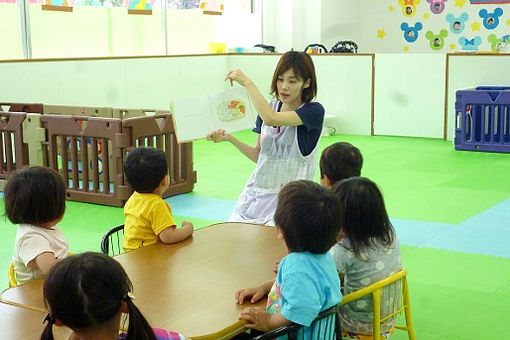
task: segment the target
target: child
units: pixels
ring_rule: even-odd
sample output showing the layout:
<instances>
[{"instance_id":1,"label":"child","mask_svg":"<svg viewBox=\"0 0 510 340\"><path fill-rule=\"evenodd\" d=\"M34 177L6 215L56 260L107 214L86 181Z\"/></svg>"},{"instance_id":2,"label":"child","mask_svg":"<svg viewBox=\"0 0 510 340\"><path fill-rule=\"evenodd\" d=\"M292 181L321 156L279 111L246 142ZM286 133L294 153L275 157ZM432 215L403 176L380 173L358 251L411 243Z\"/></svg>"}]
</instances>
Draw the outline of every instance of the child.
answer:
<instances>
[{"instance_id":1,"label":"child","mask_svg":"<svg viewBox=\"0 0 510 340\"><path fill-rule=\"evenodd\" d=\"M337 142L324 149L321 155L320 162L320 173L321 177L320 181L323 186L329 188L339 181L351 177L360 176L363 163L363 158L360 152L360 150L351 144L346 142Z\"/></svg>"},{"instance_id":2,"label":"child","mask_svg":"<svg viewBox=\"0 0 510 340\"><path fill-rule=\"evenodd\" d=\"M5 214L13 224L19 224L17 232L12 260L17 283L22 284L34 279L44 277L52 266L59 260L67 256L69 246L62 232L56 224L62 220L65 211L66 187L61 176L52 169L40 167L29 167L16 172L9 177L4 191L5 209Z\"/></svg>"},{"instance_id":3,"label":"child","mask_svg":"<svg viewBox=\"0 0 510 340\"><path fill-rule=\"evenodd\" d=\"M255 147L249 146L221 129L208 135L206 139L216 142L228 141L232 144L257 165L239 198L228 221L274 225L273 217L277 204L276 200L279 190L286 184L292 181L302 179L313 180L315 173L318 145L323 125L324 109L320 103L312 101L317 93L317 83L314 65L310 56L304 52L289 51L280 58L273 75L271 90L276 99L268 103L251 80L240 70L230 71L226 77L231 83L236 82L245 87L258 115L253 132L258 134Z\"/></svg>"},{"instance_id":4,"label":"child","mask_svg":"<svg viewBox=\"0 0 510 340\"><path fill-rule=\"evenodd\" d=\"M382 195L375 183L366 178L354 177L337 182L331 189L339 196L344 213L342 232L344 236L330 251L335 261L338 271L344 276L344 294L351 293L386 277L402 269L402 263L399 243L386 211ZM365 339L366 335L372 335L373 306L371 294L347 304L342 307L339 313L343 331L354 339ZM390 319L382 324L380 331L384 334L392 331L395 320ZM382 300L380 305L385 306L390 302Z\"/></svg>"},{"instance_id":5,"label":"child","mask_svg":"<svg viewBox=\"0 0 510 340\"><path fill-rule=\"evenodd\" d=\"M140 147L129 152L124 163L124 171L128 181L135 191L126 203L124 209L125 221L123 247L126 252L145 246L153 244L159 241L168 244L179 242L191 236L193 232L193 224L183 220L181 228L177 228L172 216L172 211L169 205L162 198L163 193L168 189L170 181L166 156L164 152L154 148Z\"/></svg>"},{"instance_id":6,"label":"child","mask_svg":"<svg viewBox=\"0 0 510 340\"><path fill-rule=\"evenodd\" d=\"M49 312L45 319L47 323L40 340L54 340L52 326L66 326L73 331L67 339L72 340L102 339L107 340L170 340L185 339L180 334L159 329L152 329L133 301L132 288L132 283L121 265L111 257L98 253L87 252L79 255L71 255L53 267L45 281L43 291ZM127 333L119 333L119 329L125 329L121 324L122 313L129 313Z\"/></svg>"},{"instance_id":7,"label":"child","mask_svg":"<svg viewBox=\"0 0 510 340\"><path fill-rule=\"evenodd\" d=\"M343 179L360 175L363 162L362 156L358 148L347 142L338 142L329 146L323 150L319 163L321 176L320 181L321 185L329 189L335 183ZM280 260L277 260L272 270L277 273Z\"/></svg>"},{"instance_id":8,"label":"child","mask_svg":"<svg viewBox=\"0 0 510 340\"><path fill-rule=\"evenodd\" d=\"M334 262L328 251L334 243L339 230L342 213L340 202L333 192L311 181L301 180L292 182L283 187L278 196L278 203L275 216L277 238L284 240L290 253L280 262L277 278L254 288L243 289L236 292L235 299L239 305L248 299L253 304L268 295L267 310L249 307L241 312L240 318L247 321L246 327L266 332L294 322L308 327L320 312L341 302L340 281ZM309 334L303 338L311 339ZM311 330L307 327L305 333Z\"/></svg>"}]
</instances>

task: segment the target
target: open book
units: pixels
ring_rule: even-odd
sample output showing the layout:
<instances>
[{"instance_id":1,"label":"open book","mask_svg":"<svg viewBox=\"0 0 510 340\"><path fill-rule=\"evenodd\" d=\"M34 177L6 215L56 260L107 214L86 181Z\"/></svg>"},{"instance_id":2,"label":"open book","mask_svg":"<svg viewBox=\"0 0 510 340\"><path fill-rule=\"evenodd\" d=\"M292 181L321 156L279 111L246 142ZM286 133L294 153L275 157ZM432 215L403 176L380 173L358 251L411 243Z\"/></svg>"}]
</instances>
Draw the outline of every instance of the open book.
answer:
<instances>
[{"instance_id":1,"label":"open book","mask_svg":"<svg viewBox=\"0 0 510 340\"><path fill-rule=\"evenodd\" d=\"M206 135L218 129L224 129L229 133L252 128L255 124L256 117L253 112L249 98L244 88L235 88L218 93L174 100L171 110L173 114L177 138L180 143L206 137Z\"/></svg>"}]
</instances>

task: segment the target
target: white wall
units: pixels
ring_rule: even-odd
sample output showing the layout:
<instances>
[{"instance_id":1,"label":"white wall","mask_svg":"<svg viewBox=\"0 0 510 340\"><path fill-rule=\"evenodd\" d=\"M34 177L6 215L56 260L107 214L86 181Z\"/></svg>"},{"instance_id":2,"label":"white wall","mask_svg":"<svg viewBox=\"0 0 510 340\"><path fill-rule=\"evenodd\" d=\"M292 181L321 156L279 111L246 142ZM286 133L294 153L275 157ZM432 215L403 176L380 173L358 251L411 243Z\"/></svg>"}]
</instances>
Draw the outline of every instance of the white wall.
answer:
<instances>
[{"instance_id":1,"label":"white wall","mask_svg":"<svg viewBox=\"0 0 510 340\"><path fill-rule=\"evenodd\" d=\"M442 138L443 134L444 100L445 55L419 54L376 54L375 67L375 95L374 134L379 135L386 135Z\"/></svg>"},{"instance_id":2,"label":"white wall","mask_svg":"<svg viewBox=\"0 0 510 340\"><path fill-rule=\"evenodd\" d=\"M218 92L228 88L229 84L223 80L229 69L242 68L258 87L263 95L269 99L270 86L274 70L280 56L267 54L253 55L211 55L207 56L85 60L34 62L8 62L0 63L0 72L4 81L0 84L0 102L36 102L51 104L95 106L106 106L151 109L168 109L170 101L175 98ZM333 126L340 133L370 135L372 56L342 55L320 55L313 57L316 68L318 81L318 101L324 105L327 113L337 115L328 125Z\"/></svg>"},{"instance_id":3,"label":"white wall","mask_svg":"<svg viewBox=\"0 0 510 340\"><path fill-rule=\"evenodd\" d=\"M321 0L321 19L320 23L321 35L321 41L329 50L337 41L344 40L350 40L354 41L359 45L361 38L361 15L362 3L366 2L366 0L359 0L355 1L351 0Z\"/></svg>"}]
</instances>

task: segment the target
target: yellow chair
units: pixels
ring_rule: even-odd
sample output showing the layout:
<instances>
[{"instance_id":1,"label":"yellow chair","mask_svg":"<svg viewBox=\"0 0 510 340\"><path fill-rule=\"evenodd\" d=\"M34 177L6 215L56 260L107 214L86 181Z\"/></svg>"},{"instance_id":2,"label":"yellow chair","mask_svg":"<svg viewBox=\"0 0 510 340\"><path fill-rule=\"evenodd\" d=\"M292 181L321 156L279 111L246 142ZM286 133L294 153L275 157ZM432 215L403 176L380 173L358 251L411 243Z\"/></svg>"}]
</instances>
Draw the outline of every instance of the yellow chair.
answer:
<instances>
[{"instance_id":1,"label":"yellow chair","mask_svg":"<svg viewBox=\"0 0 510 340\"><path fill-rule=\"evenodd\" d=\"M351 293L343 296L340 306L341 311L341 306L367 295L371 293L373 304L373 334L380 334L381 323L392 318L396 318L397 314L401 314L404 310L406 326L395 325L395 328L409 332L408 333L409 340L415 340L415 335L411 315L408 285L406 277L408 271L404 269L386 278L376 282L368 286ZM381 299L385 300L386 295L393 301L388 306L381 309ZM385 339L385 337L381 335L375 338L378 340ZM380 317L382 312L384 317Z\"/></svg>"},{"instance_id":2,"label":"yellow chair","mask_svg":"<svg viewBox=\"0 0 510 340\"><path fill-rule=\"evenodd\" d=\"M17 283L14 271L14 266L12 262L11 263L8 270L9 286L9 288L18 286L18 283Z\"/></svg>"}]
</instances>

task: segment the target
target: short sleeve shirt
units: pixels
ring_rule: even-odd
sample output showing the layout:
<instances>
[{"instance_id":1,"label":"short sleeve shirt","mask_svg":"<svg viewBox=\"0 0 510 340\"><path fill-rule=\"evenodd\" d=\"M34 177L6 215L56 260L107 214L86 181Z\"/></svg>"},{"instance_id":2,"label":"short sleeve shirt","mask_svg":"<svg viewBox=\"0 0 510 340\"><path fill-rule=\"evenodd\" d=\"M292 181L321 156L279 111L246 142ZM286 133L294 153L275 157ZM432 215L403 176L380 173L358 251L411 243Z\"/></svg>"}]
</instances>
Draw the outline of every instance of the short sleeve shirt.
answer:
<instances>
[{"instance_id":1,"label":"short sleeve shirt","mask_svg":"<svg viewBox=\"0 0 510 340\"><path fill-rule=\"evenodd\" d=\"M23 284L33 279L40 278L44 276L39 268L28 267L28 264L38 256L43 253L53 253L57 259L62 259L67 256L69 246L62 231L56 225L48 229L28 224L20 224L17 231L13 257L12 258L15 273L18 284Z\"/></svg>"},{"instance_id":2,"label":"short sleeve shirt","mask_svg":"<svg viewBox=\"0 0 510 340\"><path fill-rule=\"evenodd\" d=\"M288 255L281 261L278 272L275 284L276 293L277 297L276 301L270 297L275 295L269 293L268 302L271 304L277 303L277 310L268 305L268 312L279 312L288 320L308 327L321 311L325 310L339 303L342 297L340 290L340 283L338 274L333 259L329 253L323 254L314 254L307 252L296 252Z\"/></svg>"},{"instance_id":3,"label":"short sleeve shirt","mask_svg":"<svg viewBox=\"0 0 510 340\"><path fill-rule=\"evenodd\" d=\"M295 110L296 112L303 122L303 125L298 126L298 145L303 156L310 154L318 143L322 129L325 109L319 102L311 102L309 103L305 103ZM260 116L257 116L256 125L252 131L260 134L261 132L262 120ZM282 103L278 101L278 112L281 110Z\"/></svg>"},{"instance_id":4,"label":"short sleeve shirt","mask_svg":"<svg viewBox=\"0 0 510 340\"><path fill-rule=\"evenodd\" d=\"M161 232L169 227L175 227L176 224L173 219L171 208L167 202L162 199L159 195L151 193L142 193L134 192L125 204L124 211L125 218L123 248L126 251L132 250L158 242L158 236Z\"/></svg>"},{"instance_id":5,"label":"short sleeve shirt","mask_svg":"<svg viewBox=\"0 0 510 340\"><path fill-rule=\"evenodd\" d=\"M376 246L363 250L358 258L350 249L350 242L345 238L332 247L330 251L337 267L338 271L344 274L344 288L346 294L353 292L374 283L395 273L402 269L402 260L399 242L396 237L391 245L386 246L377 241L375 242ZM343 329L347 331L362 334L371 334L373 306L371 294L342 306L340 314ZM383 332L388 331L394 323L389 323L381 325ZM381 301L383 306L387 306L390 302L386 294L386 301Z\"/></svg>"}]
</instances>

